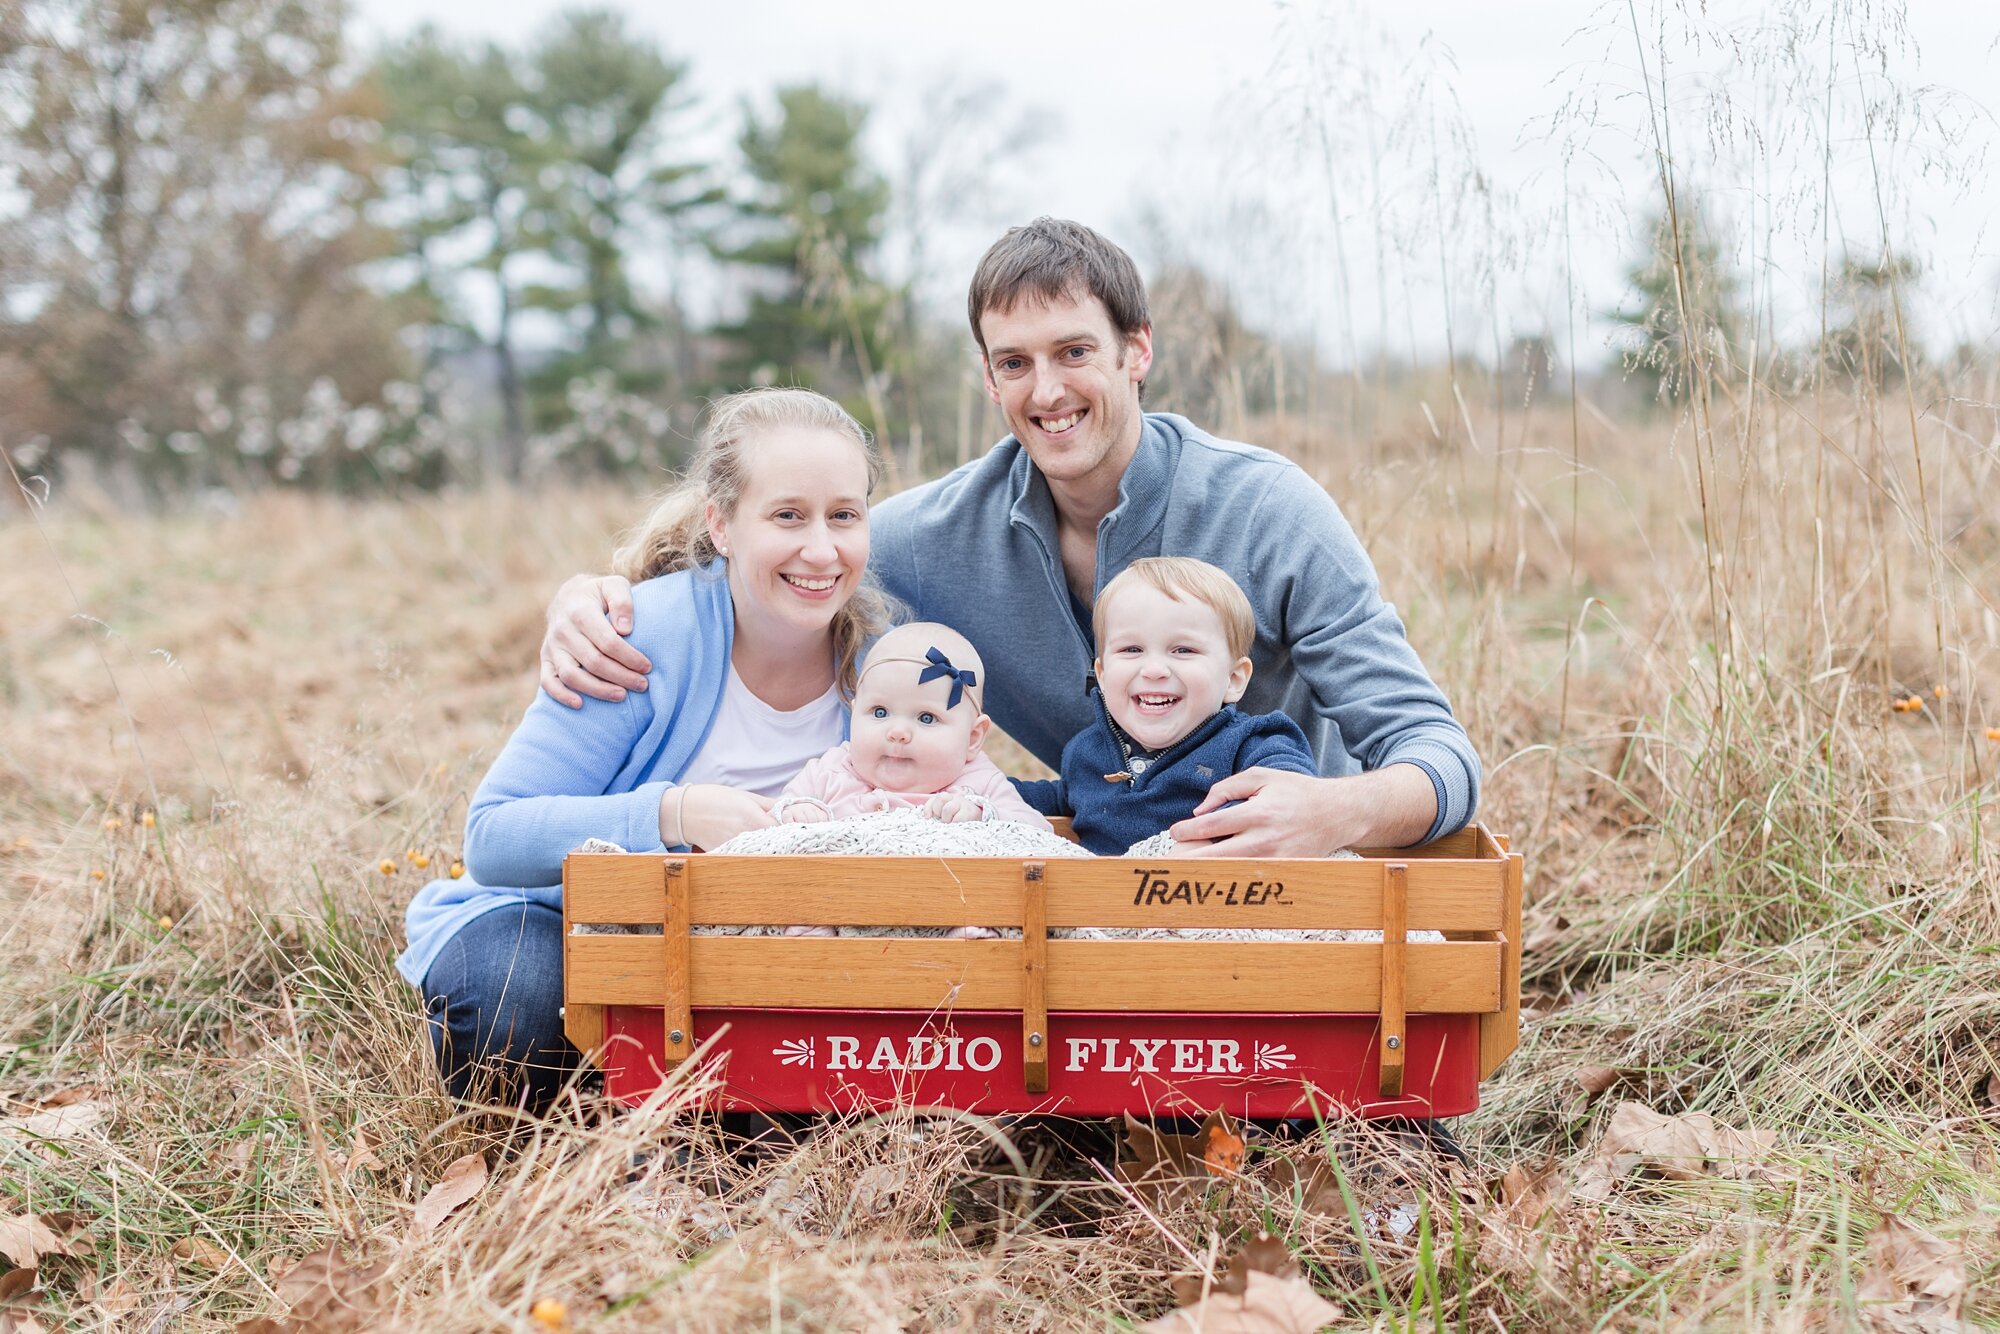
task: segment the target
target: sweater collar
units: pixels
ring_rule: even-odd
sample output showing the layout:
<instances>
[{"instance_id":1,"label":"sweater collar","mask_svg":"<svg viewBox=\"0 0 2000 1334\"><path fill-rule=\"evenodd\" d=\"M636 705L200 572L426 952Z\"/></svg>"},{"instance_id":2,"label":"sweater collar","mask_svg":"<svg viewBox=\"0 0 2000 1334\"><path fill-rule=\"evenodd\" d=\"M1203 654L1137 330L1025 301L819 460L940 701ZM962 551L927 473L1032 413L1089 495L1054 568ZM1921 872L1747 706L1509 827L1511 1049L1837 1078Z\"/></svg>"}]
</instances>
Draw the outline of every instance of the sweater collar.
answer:
<instances>
[{"instance_id":1,"label":"sweater collar","mask_svg":"<svg viewBox=\"0 0 2000 1334\"><path fill-rule=\"evenodd\" d=\"M1137 449L1119 484L1119 502L1100 524L1101 551L1115 568L1124 565L1123 554L1163 521L1184 434L1190 425L1182 418L1169 414L1142 415L1142 435ZM1017 438L1008 437L1017 452L1008 477L1013 498L1009 521L1036 531L1052 552L1058 549L1056 512L1049 486ZM1102 547L1108 537L1111 546Z\"/></svg>"}]
</instances>

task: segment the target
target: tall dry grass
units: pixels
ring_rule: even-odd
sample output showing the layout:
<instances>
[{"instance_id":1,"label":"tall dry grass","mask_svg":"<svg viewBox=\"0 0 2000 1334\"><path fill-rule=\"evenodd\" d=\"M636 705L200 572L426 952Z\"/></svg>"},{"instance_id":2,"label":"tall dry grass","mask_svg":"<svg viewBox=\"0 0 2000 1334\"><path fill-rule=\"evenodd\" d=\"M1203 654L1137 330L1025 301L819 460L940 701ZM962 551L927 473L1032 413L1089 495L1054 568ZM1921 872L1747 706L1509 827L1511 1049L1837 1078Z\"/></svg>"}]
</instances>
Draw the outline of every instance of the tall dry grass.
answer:
<instances>
[{"instance_id":1,"label":"tall dry grass","mask_svg":"<svg viewBox=\"0 0 2000 1334\"><path fill-rule=\"evenodd\" d=\"M44 1261L39 1310L80 1327L213 1328L276 1310L283 1263L330 1241L392 1265L371 1293L367 1328L530 1329L536 1301L561 1301L576 1328L1093 1328L1158 1314L1171 1276L1261 1224L1283 1232L1360 1328L1863 1328L1863 1240L1885 1211L1914 1218L1966 1251L1976 1289L2000 1261L1993 1166L2000 1137L2000 862L1989 827L2000 705L1994 410L1931 395L1913 447L1880 440L1871 402L1714 404L1709 536L1690 511L1696 442L1674 418L1634 426L1556 404L1522 418L1501 469L1467 468L1412 415L1368 452L1264 424L1261 437L1298 453L1342 502L1489 765L1483 817L1529 853L1528 1019L1522 1047L1460 1127L1474 1165L1458 1178L1381 1166L1397 1149L1350 1126L1286 1154L1336 1162L1345 1191L1300 1198L1274 1152L1239 1186L1139 1205L1044 1131L897 1116L835 1123L787 1153L732 1156L688 1105L695 1090L620 1118L588 1105L535 1128L459 1112L436 1089L412 996L392 974L402 904L455 850L466 795L529 696L540 606L557 572L597 565L638 499L613 489L366 504L266 495L233 511L147 519L66 505L0 530L0 694L0 959L7 982L1 1116L66 1101L102 1110L100 1126L47 1144L1 1140L5 1211L79 1210L94 1230L80 1256ZM1529 1264L1490 1238L1527 1236L1479 1183L1522 1161L1583 1161L1609 1105L1624 1098L1777 1134L1767 1180L1635 1181L1602 1202L1563 1204ZM494 1177L458 1220L406 1239L412 1207L454 1158L483 1147ZM1919 450L1934 494L1929 529L1911 500ZM1596 1099L1575 1078L1582 1066L1612 1071L1613 1090ZM1460 490L1459 476L1504 476L1500 492ZM1400 1203L1423 1215L1407 1233L1386 1225Z\"/></svg>"}]
</instances>

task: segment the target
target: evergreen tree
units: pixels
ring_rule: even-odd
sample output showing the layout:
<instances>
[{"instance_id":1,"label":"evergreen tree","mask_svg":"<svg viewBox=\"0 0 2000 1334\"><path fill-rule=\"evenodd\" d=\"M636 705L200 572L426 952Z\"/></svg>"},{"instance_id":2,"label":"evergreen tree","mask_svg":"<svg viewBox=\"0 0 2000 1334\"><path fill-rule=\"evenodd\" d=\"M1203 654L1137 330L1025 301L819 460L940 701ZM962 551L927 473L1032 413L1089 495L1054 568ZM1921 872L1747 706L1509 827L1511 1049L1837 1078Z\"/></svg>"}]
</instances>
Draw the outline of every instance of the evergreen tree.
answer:
<instances>
[{"instance_id":1,"label":"evergreen tree","mask_svg":"<svg viewBox=\"0 0 2000 1334\"><path fill-rule=\"evenodd\" d=\"M683 86L686 65L668 61L649 45L627 33L620 16L599 10L568 13L549 28L529 57L535 84L533 105L541 121L545 150L533 217L541 246L576 275L572 286L537 288L536 303L554 310L582 312L585 353L602 356L610 344L649 322L649 313L636 298L625 268L625 253L658 228L678 240L689 212L719 199L720 191L700 185L701 166L665 159L672 123L690 103Z\"/></svg>"},{"instance_id":2,"label":"evergreen tree","mask_svg":"<svg viewBox=\"0 0 2000 1334\"><path fill-rule=\"evenodd\" d=\"M522 300L509 267L517 257L534 249L523 226L544 152L531 134L527 90L511 57L498 46L459 47L428 27L383 54L376 73L385 98L384 122L393 163L392 196L405 244L417 264L416 286L427 301L429 322L462 329L453 280L440 270L434 243L449 237L457 249L471 248L464 266L486 274L494 297L495 326L491 344L508 448L501 470L518 476L525 433L525 413L514 326Z\"/></svg>"},{"instance_id":3,"label":"evergreen tree","mask_svg":"<svg viewBox=\"0 0 2000 1334\"><path fill-rule=\"evenodd\" d=\"M864 159L860 140L868 109L808 85L778 90L779 117L770 122L749 111L738 142L752 185L735 203L734 239L717 243L717 255L762 273L743 322L728 330L742 349L733 369L742 380L820 385L838 392L841 380L860 383L881 428L881 393L874 376L882 364L882 323L891 294L869 271L890 199L887 183ZM854 375L845 374L848 356L854 359Z\"/></svg>"}]
</instances>

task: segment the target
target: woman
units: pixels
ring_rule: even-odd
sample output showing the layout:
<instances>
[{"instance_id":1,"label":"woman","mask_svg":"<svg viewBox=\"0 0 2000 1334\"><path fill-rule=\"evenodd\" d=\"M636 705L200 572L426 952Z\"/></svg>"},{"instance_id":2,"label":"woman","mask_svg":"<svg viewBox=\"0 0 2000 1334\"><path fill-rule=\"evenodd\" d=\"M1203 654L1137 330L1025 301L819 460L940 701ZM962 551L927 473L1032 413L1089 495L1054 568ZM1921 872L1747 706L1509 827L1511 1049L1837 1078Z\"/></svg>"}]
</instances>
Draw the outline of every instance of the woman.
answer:
<instances>
[{"instance_id":1,"label":"woman","mask_svg":"<svg viewBox=\"0 0 2000 1334\"><path fill-rule=\"evenodd\" d=\"M454 1097L468 1098L497 1084L509 1099L540 1109L558 1092L578 1060L561 1029L561 864L566 853L593 836L645 853L716 845L738 833L770 825L769 800L809 761L844 739L860 649L887 624L882 597L862 583L869 553L868 500L881 466L865 430L837 404L809 390L779 389L735 394L713 405L686 480L663 498L613 561L634 582L635 642L653 662L646 690L571 711L540 692L473 797L464 845L468 879L432 881L411 902L399 972L423 991L439 1067Z\"/></svg>"}]
</instances>

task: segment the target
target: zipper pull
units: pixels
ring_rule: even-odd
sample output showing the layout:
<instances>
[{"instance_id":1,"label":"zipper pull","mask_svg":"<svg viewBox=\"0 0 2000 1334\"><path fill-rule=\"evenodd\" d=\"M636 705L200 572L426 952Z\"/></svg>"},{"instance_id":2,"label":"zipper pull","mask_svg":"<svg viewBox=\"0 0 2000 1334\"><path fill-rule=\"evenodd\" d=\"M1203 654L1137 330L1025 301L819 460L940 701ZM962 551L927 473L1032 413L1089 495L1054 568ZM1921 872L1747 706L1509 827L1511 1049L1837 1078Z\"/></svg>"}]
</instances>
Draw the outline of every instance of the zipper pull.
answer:
<instances>
[{"instance_id":1,"label":"zipper pull","mask_svg":"<svg viewBox=\"0 0 2000 1334\"><path fill-rule=\"evenodd\" d=\"M1129 773L1121 771L1119 772L1105 774L1104 779L1109 783L1128 782L1132 779Z\"/></svg>"}]
</instances>

